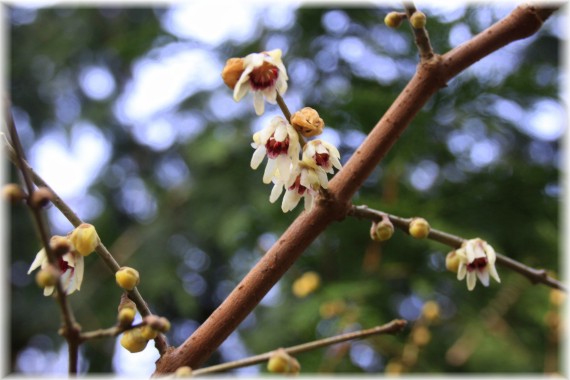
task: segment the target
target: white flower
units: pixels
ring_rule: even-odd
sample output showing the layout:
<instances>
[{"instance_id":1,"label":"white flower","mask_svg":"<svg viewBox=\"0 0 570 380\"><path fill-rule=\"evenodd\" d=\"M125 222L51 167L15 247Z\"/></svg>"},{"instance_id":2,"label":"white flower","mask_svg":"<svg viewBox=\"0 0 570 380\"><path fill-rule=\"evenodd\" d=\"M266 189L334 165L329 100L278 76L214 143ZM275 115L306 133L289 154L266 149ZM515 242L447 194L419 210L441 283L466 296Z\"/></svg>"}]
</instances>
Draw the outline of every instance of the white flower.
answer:
<instances>
[{"instance_id":1,"label":"white flower","mask_svg":"<svg viewBox=\"0 0 570 380\"><path fill-rule=\"evenodd\" d=\"M280 195L285 186L286 190L282 203L282 212L288 212L295 208L299 202L301 198L304 198L304 206L306 211L310 211L314 203L314 199L318 194L320 187L324 189L328 188L328 181L326 173L322 168L306 162L302 160L294 169L287 182L277 179L271 194L270 201L274 202Z\"/></svg>"},{"instance_id":2,"label":"white flower","mask_svg":"<svg viewBox=\"0 0 570 380\"><path fill-rule=\"evenodd\" d=\"M277 116L271 120L268 127L254 134L253 139L252 147L256 149L252 156L251 163L252 169L256 170L267 154L268 160L263 179L263 183L269 183L278 176L284 181L287 181L291 172L291 167L296 165L299 160L300 145L298 135L294 128L282 117Z\"/></svg>"},{"instance_id":3,"label":"white flower","mask_svg":"<svg viewBox=\"0 0 570 380\"><path fill-rule=\"evenodd\" d=\"M83 277L84 269L84 257L73 249L60 257L58 259L59 268L62 273L60 280L64 291L68 294L80 289ZM29 274L40 266L43 269L47 267L49 263L45 249L45 247L39 251L30 267L28 274ZM48 286L44 288L44 295L49 296L54 292L55 288L54 286Z\"/></svg>"},{"instance_id":4,"label":"white flower","mask_svg":"<svg viewBox=\"0 0 570 380\"><path fill-rule=\"evenodd\" d=\"M303 149L303 158L306 160L312 160L317 165L323 168L328 173L334 173L333 167L339 170L343 167L340 162L340 154L337 148L331 144L320 140L313 140L306 144Z\"/></svg>"},{"instance_id":5,"label":"white flower","mask_svg":"<svg viewBox=\"0 0 570 380\"><path fill-rule=\"evenodd\" d=\"M476 284L477 277L485 287L489 285L489 277L493 277L496 281L500 283L500 279L495 267L496 254L492 246L485 241L479 238L475 238L464 242L461 248L455 251L460 260L457 275L458 280L463 280L466 276L467 280L467 286L469 290L473 290Z\"/></svg>"},{"instance_id":6,"label":"white flower","mask_svg":"<svg viewBox=\"0 0 570 380\"><path fill-rule=\"evenodd\" d=\"M286 92L288 76L281 59L282 52L279 48L268 52L253 53L246 56L243 61L244 70L241 75L234 88L234 92L233 96L235 101L241 100L249 91L253 92L254 98L254 107L257 115L262 115L264 112L264 97L270 103L275 104L276 100L277 90L281 96Z\"/></svg>"}]
</instances>

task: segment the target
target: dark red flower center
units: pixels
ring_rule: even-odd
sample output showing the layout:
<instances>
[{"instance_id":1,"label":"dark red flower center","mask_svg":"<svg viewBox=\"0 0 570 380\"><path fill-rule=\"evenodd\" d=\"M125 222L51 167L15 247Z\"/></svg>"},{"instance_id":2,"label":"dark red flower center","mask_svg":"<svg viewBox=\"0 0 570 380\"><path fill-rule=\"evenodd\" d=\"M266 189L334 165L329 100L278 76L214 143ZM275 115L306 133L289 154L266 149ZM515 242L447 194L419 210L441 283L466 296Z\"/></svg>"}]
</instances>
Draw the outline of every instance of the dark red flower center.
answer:
<instances>
[{"instance_id":1,"label":"dark red flower center","mask_svg":"<svg viewBox=\"0 0 570 380\"><path fill-rule=\"evenodd\" d=\"M255 68L249 75L251 85L254 90L263 90L268 88L274 85L278 77L279 69L275 66L267 62L263 62L261 66Z\"/></svg>"},{"instance_id":2,"label":"dark red flower center","mask_svg":"<svg viewBox=\"0 0 570 380\"><path fill-rule=\"evenodd\" d=\"M299 195L303 195L307 189L306 187L300 184L301 179L301 175L298 175L294 183L289 188L289 190L296 190Z\"/></svg>"},{"instance_id":3,"label":"dark red flower center","mask_svg":"<svg viewBox=\"0 0 570 380\"><path fill-rule=\"evenodd\" d=\"M61 272L64 273L69 269L70 269L73 271L74 268L69 265L68 262L64 261L60 256L58 259L59 267Z\"/></svg>"},{"instance_id":4,"label":"dark red flower center","mask_svg":"<svg viewBox=\"0 0 570 380\"><path fill-rule=\"evenodd\" d=\"M268 157L272 159L276 158L279 154L287 154L289 146L289 137L286 137L284 141L277 141L273 135L268 139L265 145Z\"/></svg>"},{"instance_id":5,"label":"dark red flower center","mask_svg":"<svg viewBox=\"0 0 570 380\"><path fill-rule=\"evenodd\" d=\"M488 262L488 260L486 257L476 258L473 262L468 264L467 269L470 273L474 270L479 270L479 271L485 268Z\"/></svg>"},{"instance_id":6,"label":"dark red flower center","mask_svg":"<svg viewBox=\"0 0 570 380\"><path fill-rule=\"evenodd\" d=\"M315 156L315 160L317 165L322 167L323 166L328 166L329 160L329 154L327 153L316 153Z\"/></svg>"}]
</instances>

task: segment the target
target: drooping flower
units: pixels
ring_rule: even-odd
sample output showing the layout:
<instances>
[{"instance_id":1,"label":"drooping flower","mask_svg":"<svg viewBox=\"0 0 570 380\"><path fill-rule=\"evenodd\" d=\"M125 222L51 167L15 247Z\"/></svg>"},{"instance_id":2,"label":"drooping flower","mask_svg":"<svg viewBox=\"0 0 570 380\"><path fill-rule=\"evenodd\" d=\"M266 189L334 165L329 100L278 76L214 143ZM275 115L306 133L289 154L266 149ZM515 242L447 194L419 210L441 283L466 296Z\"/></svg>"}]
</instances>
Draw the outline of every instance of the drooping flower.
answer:
<instances>
[{"instance_id":1,"label":"drooping flower","mask_svg":"<svg viewBox=\"0 0 570 380\"><path fill-rule=\"evenodd\" d=\"M58 257L58 262L59 268L62 274L60 279L63 289L68 295L80 289L83 277L84 269L84 257L72 248L71 250ZM37 254L29 269L28 274L29 274L40 266L43 269L48 267L49 263L45 248L42 248ZM44 295L47 296L52 295L56 287L52 286L46 286L44 289ZM58 236L54 236L54 238L63 238Z\"/></svg>"},{"instance_id":2,"label":"drooping flower","mask_svg":"<svg viewBox=\"0 0 570 380\"><path fill-rule=\"evenodd\" d=\"M280 49L276 49L267 52L255 53L250 54L243 58L243 72L235 84L233 96L235 101L240 101L250 90L253 94L254 98L254 107L257 115L262 115L264 112L264 97L269 103L276 104L277 91L281 96L286 92L288 76L285 67L282 62L281 57L282 53Z\"/></svg>"},{"instance_id":3,"label":"drooping flower","mask_svg":"<svg viewBox=\"0 0 570 380\"><path fill-rule=\"evenodd\" d=\"M251 166L254 170L258 168L267 154L268 160L263 179L263 183L269 183L278 176L284 181L288 179L291 172L291 168L296 165L299 160L300 145L298 135L294 128L282 117L276 116L266 128L254 134L253 139L252 147L256 149L251 160Z\"/></svg>"},{"instance_id":4,"label":"drooping flower","mask_svg":"<svg viewBox=\"0 0 570 380\"><path fill-rule=\"evenodd\" d=\"M343 167L340 162L340 154L337 148L331 144L321 140L312 140L303 147L303 159L312 161L326 172L331 174L334 172L333 167L339 170Z\"/></svg>"},{"instance_id":5,"label":"drooping flower","mask_svg":"<svg viewBox=\"0 0 570 380\"><path fill-rule=\"evenodd\" d=\"M476 238L465 241L460 248L455 251L457 256L460 260L457 275L458 280L467 279L467 286L469 290L473 290L476 284L477 277L484 286L489 286L489 277L493 277L496 281L500 283L500 279L495 267L496 254L492 246L480 238Z\"/></svg>"},{"instance_id":6,"label":"drooping flower","mask_svg":"<svg viewBox=\"0 0 570 380\"><path fill-rule=\"evenodd\" d=\"M310 211L314 203L314 199L318 194L321 188L325 189L328 188L328 179L326 173L321 167L317 166L310 162L302 161L296 165L287 182L277 179L271 194L270 201L274 202L282 192L283 188L287 188L282 201L282 211L287 212L293 210L297 205L302 197L304 199L304 206L306 211Z\"/></svg>"}]
</instances>

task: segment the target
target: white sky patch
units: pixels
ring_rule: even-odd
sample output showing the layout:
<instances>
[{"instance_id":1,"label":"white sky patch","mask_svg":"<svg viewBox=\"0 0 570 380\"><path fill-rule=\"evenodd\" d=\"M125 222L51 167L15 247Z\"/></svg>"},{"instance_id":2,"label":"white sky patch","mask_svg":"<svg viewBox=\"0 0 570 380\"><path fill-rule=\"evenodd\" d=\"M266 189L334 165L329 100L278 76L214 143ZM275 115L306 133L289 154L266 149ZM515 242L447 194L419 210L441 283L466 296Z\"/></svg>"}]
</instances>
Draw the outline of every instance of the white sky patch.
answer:
<instances>
[{"instance_id":1,"label":"white sky patch","mask_svg":"<svg viewBox=\"0 0 570 380\"><path fill-rule=\"evenodd\" d=\"M165 30L181 38L192 39L214 46L218 45L228 40L232 40L239 43L252 39L257 27L256 17L259 9L259 5L251 2L224 2L222 7L214 5L208 2L199 1L197 2L179 3L169 9L162 20L162 25Z\"/></svg>"},{"instance_id":2,"label":"white sky patch","mask_svg":"<svg viewBox=\"0 0 570 380\"><path fill-rule=\"evenodd\" d=\"M121 95L116 104L115 113L120 121L126 124L131 124L145 121L158 113L163 112L174 106L187 97L201 90L210 90L221 84L220 74L222 70L222 63L213 53L200 49L189 50L187 47L170 45L157 51L152 52L144 58L139 60L134 64L132 80L127 84L125 92Z\"/></svg>"},{"instance_id":3,"label":"white sky patch","mask_svg":"<svg viewBox=\"0 0 570 380\"><path fill-rule=\"evenodd\" d=\"M547 141L553 141L559 139L563 134L566 128L566 113L563 107L558 102L547 99L536 102L531 112L530 110L524 120L525 120L524 128L527 133L536 138Z\"/></svg>"},{"instance_id":4,"label":"white sky patch","mask_svg":"<svg viewBox=\"0 0 570 380\"><path fill-rule=\"evenodd\" d=\"M115 81L110 71L105 66L89 66L82 70L79 76L79 83L84 93L93 100L104 100L112 94L116 86Z\"/></svg>"},{"instance_id":5,"label":"white sky patch","mask_svg":"<svg viewBox=\"0 0 570 380\"><path fill-rule=\"evenodd\" d=\"M32 166L63 199L82 193L95 179L101 169L109 161L110 151L110 145L98 128L88 122L80 122L73 126L70 144L66 144L67 138L61 132L54 132L47 134L38 140L31 149L30 160Z\"/></svg>"},{"instance_id":6,"label":"white sky patch","mask_svg":"<svg viewBox=\"0 0 570 380\"><path fill-rule=\"evenodd\" d=\"M409 178L410 182L414 188L421 191L425 191L431 188L434 184L437 177L439 173L439 166L435 162L428 160L422 160L411 172Z\"/></svg>"},{"instance_id":7,"label":"white sky patch","mask_svg":"<svg viewBox=\"0 0 570 380\"><path fill-rule=\"evenodd\" d=\"M135 140L141 144L149 146L152 149L156 151L162 151L169 148L175 141L177 135L174 127L169 120L162 118L157 118L145 123L135 125L132 131Z\"/></svg>"}]
</instances>

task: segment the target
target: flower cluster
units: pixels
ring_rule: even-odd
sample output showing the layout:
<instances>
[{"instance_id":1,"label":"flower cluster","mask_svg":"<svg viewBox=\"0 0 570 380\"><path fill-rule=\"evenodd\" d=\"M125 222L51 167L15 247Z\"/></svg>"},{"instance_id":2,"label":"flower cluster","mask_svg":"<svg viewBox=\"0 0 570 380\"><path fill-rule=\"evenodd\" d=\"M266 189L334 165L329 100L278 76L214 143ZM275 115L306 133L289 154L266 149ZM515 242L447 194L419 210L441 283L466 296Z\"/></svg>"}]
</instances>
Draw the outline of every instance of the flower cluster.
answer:
<instances>
[{"instance_id":1,"label":"flower cluster","mask_svg":"<svg viewBox=\"0 0 570 380\"><path fill-rule=\"evenodd\" d=\"M90 224L83 223L66 236L53 236L50 240L50 248L57 257L58 268L54 268L50 265L45 248L41 249L37 254L29 269L28 274L41 266L41 269L37 276L37 283L44 288L44 296L50 296L54 291L58 276L60 276L61 285L66 294L70 294L80 289L84 272L84 257L91 254L99 243L99 238L94 226Z\"/></svg>"},{"instance_id":2,"label":"flower cluster","mask_svg":"<svg viewBox=\"0 0 570 380\"><path fill-rule=\"evenodd\" d=\"M252 146L255 150L251 160L251 168L256 170L267 156L267 162L262 181L267 184L274 183L269 202L273 203L285 192L282 203L283 212L292 211L303 197L305 210L311 210L315 198L321 190L329 188L327 173L332 174L341 167L340 154L337 148L326 142L318 139L305 143L304 138L317 136L322 133L324 126L323 120L314 109L306 107L292 114L289 121L279 115L272 119L267 127L254 134ZM260 116L264 111L264 98L270 103L275 104L277 100L287 89L287 72L281 60L281 50L277 49L268 52L254 53L242 58L232 58L228 60L222 73L222 77L227 86L234 90L234 100L240 101L248 91L253 93L255 111Z\"/></svg>"}]
</instances>

